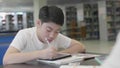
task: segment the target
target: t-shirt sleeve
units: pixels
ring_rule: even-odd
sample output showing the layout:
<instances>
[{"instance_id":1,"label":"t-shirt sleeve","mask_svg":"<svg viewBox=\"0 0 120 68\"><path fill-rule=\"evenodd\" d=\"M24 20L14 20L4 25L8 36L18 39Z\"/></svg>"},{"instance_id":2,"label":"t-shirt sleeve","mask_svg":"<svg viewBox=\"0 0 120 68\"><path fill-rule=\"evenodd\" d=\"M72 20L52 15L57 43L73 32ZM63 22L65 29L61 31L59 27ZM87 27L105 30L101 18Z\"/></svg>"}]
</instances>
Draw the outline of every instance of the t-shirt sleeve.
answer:
<instances>
[{"instance_id":1,"label":"t-shirt sleeve","mask_svg":"<svg viewBox=\"0 0 120 68\"><path fill-rule=\"evenodd\" d=\"M57 46L61 48L65 48L64 49L69 47L71 42L71 39L68 37L61 34L60 33L57 37L57 42L58 42Z\"/></svg>"},{"instance_id":2,"label":"t-shirt sleeve","mask_svg":"<svg viewBox=\"0 0 120 68\"><path fill-rule=\"evenodd\" d=\"M22 30L20 30L15 37L10 45L11 46L15 47L16 48L20 51L24 49L22 48L25 48L26 41L25 37L26 39L25 32Z\"/></svg>"}]
</instances>

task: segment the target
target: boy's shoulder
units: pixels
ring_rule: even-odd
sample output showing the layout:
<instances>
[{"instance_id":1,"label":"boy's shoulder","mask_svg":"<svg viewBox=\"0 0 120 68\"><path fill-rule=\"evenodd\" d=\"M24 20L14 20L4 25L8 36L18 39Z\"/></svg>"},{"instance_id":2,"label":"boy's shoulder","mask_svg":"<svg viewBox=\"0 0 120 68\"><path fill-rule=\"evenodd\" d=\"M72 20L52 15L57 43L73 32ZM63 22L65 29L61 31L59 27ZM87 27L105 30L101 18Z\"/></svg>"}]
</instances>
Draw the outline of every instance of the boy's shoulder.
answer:
<instances>
[{"instance_id":1,"label":"boy's shoulder","mask_svg":"<svg viewBox=\"0 0 120 68\"><path fill-rule=\"evenodd\" d=\"M26 28L19 31L20 32L32 32L36 30L36 27L32 27L30 28Z\"/></svg>"},{"instance_id":2,"label":"boy's shoulder","mask_svg":"<svg viewBox=\"0 0 120 68\"><path fill-rule=\"evenodd\" d=\"M36 32L36 27L32 27L30 28L26 28L19 31L18 34L26 36L30 36L28 37L33 36Z\"/></svg>"}]
</instances>

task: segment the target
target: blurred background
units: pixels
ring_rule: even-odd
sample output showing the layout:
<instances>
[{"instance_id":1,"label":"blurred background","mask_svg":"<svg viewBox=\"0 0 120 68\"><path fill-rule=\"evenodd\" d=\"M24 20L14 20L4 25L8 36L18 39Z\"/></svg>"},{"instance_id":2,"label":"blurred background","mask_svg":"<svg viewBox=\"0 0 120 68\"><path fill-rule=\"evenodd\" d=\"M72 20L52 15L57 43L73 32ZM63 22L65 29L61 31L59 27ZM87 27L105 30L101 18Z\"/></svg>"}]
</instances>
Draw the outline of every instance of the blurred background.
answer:
<instances>
[{"instance_id":1,"label":"blurred background","mask_svg":"<svg viewBox=\"0 0 120 68\"><path fill-rule=\"evenodd\" d=\"M40 8L45 5L55 5L59 7L63 10L65 17L64 23L65 21L65 23L61 31L61 33L79 41L85 44L87 52L104 53L109 53L114 45L116 38L118 31L119 33L120 27L120 1L118 0L0 0L0 46L8 46L9 44L13 39L16 34L19 30L32 27L36 25L35 23L38 18L38 13Z\"/></svg>"}]
</instances>

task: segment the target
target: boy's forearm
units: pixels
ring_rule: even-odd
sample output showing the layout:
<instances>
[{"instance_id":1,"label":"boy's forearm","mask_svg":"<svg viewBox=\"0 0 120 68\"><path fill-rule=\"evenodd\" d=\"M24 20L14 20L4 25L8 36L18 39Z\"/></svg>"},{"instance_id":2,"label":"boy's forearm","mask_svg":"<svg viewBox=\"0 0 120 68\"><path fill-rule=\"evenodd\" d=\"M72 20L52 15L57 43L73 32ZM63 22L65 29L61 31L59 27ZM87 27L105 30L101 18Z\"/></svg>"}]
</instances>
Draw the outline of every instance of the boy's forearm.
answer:
<instances>
[{"instance_id":1,"label":"boy's forearm","mask_svg":"<svg viewBox=\"0 0 120 68\"><path fill-rule=\"evenodd\" d=\"M32 60L34 60L38 58L39 58L39 51L33 51L35 52L23 53L15 53L6 55L4 59L3 58L3 63L4 65L9 64L22 63Z\"/></svg>"},{"instance_id":2,"label":"boy's forearm","mask_svg":"<svg viewBox=\"0 0 120 68\"><path fill-rule=\"evenodd\" d=\"M74 46L69 48L61 51L60 52L64 53L68 53L72 54L76 53L85 52L85 47L84 46L80 46L76 45Z\"/></svg>"}]
</instances>

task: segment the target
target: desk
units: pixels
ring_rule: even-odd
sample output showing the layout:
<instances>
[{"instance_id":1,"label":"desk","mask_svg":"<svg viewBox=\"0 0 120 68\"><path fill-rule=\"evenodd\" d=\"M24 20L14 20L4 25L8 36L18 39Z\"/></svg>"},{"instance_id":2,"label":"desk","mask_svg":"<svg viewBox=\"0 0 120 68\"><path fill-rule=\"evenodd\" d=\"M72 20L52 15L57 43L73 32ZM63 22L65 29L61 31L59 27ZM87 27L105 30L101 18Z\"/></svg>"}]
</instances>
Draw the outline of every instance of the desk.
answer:
<instances>
[{"instance_id":1,"label":"desk","mask_svg":"<svg viewBox=\"0 0 120 68\"><path fill-rule=\"evenodd\" d=\"M1 68L59 68L61 66L53 64L48 64L40 63L38 64L19 64L7 65L0 67Z\"/></svg>"},{"instance_id":2,"label":"desk","mask_svg":"<svg viewBox=\"0 0 120 68\"><path fill-rule=\"evenodd\" d=\"M11 65L1 66L0 68L59 68L61 66L59 65L52 64L48 64L37 62L33 64L17 64ZM91 59L89 60L83 61L82 60L81 65L98 65L100 64L96 62L95 59Z\"/></svg>"}]
</instances>

